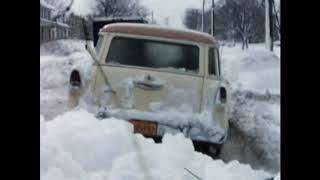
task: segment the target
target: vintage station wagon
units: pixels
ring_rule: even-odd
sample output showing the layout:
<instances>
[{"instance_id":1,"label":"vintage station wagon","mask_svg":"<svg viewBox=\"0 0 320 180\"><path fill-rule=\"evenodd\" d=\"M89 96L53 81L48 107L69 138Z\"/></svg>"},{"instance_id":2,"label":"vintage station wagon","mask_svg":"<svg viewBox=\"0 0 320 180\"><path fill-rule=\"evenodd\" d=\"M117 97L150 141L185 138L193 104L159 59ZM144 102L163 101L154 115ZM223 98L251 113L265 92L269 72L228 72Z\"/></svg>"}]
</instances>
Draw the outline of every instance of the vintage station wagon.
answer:
<instances>
[{"instance_id":1,"label":"vintage station wagon","mask_svg":"<svg viewBox=\"0 0 320 180\"><path fill-rule=\"evenodd\" d=\"M153 25L132 23L115 23L107 25L100 29L99 38L95 49L91 48L91 54L95 60L91 68L92 75L88 78L80 69L74 68L70 76L70 89L69 94L70 108L77 107L82 97L86 94L90 94L89 103L96 108L92 108L97 117L103 119L111 116L123 119L132 123L134 127L134 132L143 134L144 136L153 138L157 141L161 141L161 137L166 133L182 133L193 141L196 149L214 156L218 155L222 146L226 140L228 131L227 106L228 99L227 97L228 87L221 74L220 60L217 42L212 36L197 31L173 29Z\"/></svg>"}]
</instances>

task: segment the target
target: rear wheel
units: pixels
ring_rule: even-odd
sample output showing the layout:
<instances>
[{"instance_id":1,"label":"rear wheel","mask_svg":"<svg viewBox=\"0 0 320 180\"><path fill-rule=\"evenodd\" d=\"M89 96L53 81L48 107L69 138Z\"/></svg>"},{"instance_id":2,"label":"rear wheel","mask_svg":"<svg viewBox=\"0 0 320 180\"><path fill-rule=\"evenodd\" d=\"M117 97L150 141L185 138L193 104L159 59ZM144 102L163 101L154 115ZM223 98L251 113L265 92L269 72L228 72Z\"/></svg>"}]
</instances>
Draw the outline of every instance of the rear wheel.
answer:
<instances>
[{"instance_id":1,"label":"rear wheel","mask_svg":"<svg viewBox=\"0 0 320 180\"><path fill-rule=\"evenodd\" d=\"M220 157L221 152L222 148L222 145L216 144L202 143L194 142L194 146L196 151L200 152L209 156L213 158L214 159L219 159Z\"/></svg>"},{"instance_id":2,"label":"rear wheel","mask_svg":"<svg viewBox=\"0 0 320 180\"><path fill-rule=\"evenodd\" d=\"M69 109L72 109L79 105L79 99L81 95L81 90L82 84L80 75L79 71L75 70L74 69L71 73L69 83L69 100L68 105Z\"/></svg>"},{"instance_id":3,"label":"rear wheel","mask_svg":"<svg viewBox=\"0 0 320 180\"><path fill-rule=\"evenodd\" d=\"M219 159L220 157L221 152L222 148L222 146L215 146L209 145L208 148L208 155L212 157L214 159Z\"/></svg>"}]
</instances>

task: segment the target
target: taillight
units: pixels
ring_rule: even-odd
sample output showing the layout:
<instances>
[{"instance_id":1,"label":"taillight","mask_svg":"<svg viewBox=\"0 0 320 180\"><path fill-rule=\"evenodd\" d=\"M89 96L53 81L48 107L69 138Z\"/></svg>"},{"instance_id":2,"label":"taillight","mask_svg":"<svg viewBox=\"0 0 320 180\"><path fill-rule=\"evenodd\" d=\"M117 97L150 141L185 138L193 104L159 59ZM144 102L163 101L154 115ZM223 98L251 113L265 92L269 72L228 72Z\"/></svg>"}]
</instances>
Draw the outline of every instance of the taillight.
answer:
<instances>
[{"instance_id":1,"label":"taillight","mask_svg":"<svg viewBox=\"0 0 320 180\"><path fill-rule=\"evenodd\" d=\"M72 71L70 78L70 85L74 87L80 87L81 85L81 81L80 74L77 70L73 70L75 71Z\"/></svg>"}]
</instances>

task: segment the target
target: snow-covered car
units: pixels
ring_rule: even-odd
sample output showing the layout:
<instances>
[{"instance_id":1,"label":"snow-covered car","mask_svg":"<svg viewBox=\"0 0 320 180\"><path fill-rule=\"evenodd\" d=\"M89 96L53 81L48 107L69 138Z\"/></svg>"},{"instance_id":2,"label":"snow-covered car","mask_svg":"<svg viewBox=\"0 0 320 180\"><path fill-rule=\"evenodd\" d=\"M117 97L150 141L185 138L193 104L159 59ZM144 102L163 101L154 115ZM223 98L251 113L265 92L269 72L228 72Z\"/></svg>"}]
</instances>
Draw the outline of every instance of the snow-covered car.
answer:
<instances>
[{"instance_id":1,"label":"snow-covered car","mask_svg":"<svg viewBox=\"0 0 320 180\"><path fill-rule=\"evenodd\" d=\"M228 89L227 82L223 80L221 73L220 60L217 42L213 37L208 34L195 31L174 29L145 24L125 23L115 23L107 25L100 29L99 38L95 49L88 47L89 51L94 59L92 66L83 67L79 66L74 68L70 76L70 82L69 103L71 108L77 107L86 98L87 108L102 119L109 117L114 117L130 121L134 127L134 132L139 133L161 142L161 137L166 133L182 133L193 141L196 149L214 156L218 155L227 138L228 129L227 106L228 99L227 95Z\"/></svg>"}]
</instances>

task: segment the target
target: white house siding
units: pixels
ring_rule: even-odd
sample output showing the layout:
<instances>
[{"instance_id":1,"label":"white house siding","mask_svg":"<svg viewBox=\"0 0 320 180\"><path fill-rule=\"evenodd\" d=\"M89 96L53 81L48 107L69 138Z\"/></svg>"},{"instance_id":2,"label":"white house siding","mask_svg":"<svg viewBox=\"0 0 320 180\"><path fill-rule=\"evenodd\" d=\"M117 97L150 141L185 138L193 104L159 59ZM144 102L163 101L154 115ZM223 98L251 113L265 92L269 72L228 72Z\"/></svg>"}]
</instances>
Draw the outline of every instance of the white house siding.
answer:
<instances>
[{"instance_id":1,"label":"white house siding","mask_svg":"<svg viewBox=\"0 0 320 180\"><path fill-rule=\"evenodd\" d=\"M52 11L56 10L54 9L55 8L44 2L44 0L41 0L40 3L40 44L41 44L45 42L53 40L58 39L68 38L69 32L69 27L68 25L61 22L58 22L52 21L51 16Z\"/></svg>"}]
</instances>

